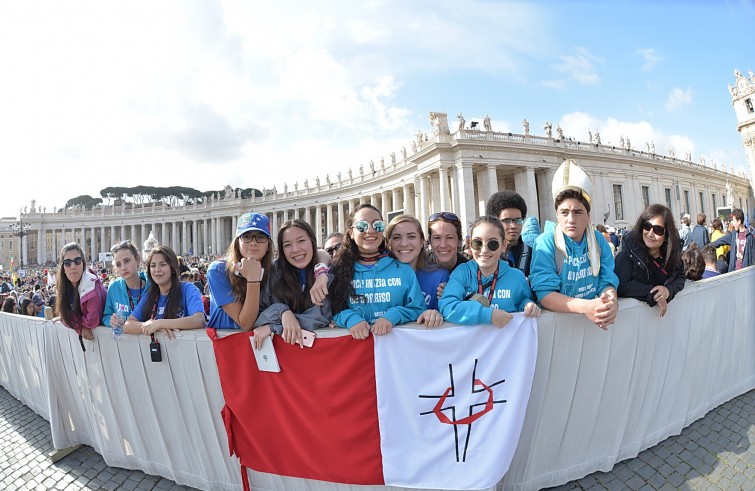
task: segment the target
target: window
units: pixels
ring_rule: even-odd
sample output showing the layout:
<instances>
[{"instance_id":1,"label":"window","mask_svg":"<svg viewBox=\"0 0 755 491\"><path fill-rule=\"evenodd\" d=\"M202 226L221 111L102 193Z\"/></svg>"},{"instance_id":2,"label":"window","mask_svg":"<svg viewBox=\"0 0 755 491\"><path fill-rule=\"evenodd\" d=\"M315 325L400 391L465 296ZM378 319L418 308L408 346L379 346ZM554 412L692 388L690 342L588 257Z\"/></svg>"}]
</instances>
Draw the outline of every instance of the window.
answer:
<instances>
[{"instance_id":1,"label":"window","mask_svg":"<svg viewBox=\"0 0 755 491\"><path fill-rule=\"evenodd\" d=\"M705 213L704 198L704 194L703 192L699 192L700 211L701 213Z\"/></svg>"},{"instance_id":2,"label":"window","mask_svg":"<svg viewBox=\"0 0 755 491\"><path fill-rule=\"evenodd\" d=\"M749 113L751 113L755 112L751 98L749 98L744 101L745 103L745 105Z\"/></svg>"},{"instance_id":3,"label":"window","mask_svg":"<svg viewBox=\"0 0 755 491\"><path fill-rule=\"evenodd\" d=\"M649 186L641 186L641 191L644 208L646 208L650 205L649 190Z\"/></svg>"},{"instance_id":4,"label":"window","mask_svg":"<svg viewBox=\"0 0 755 491\"><path fill-rule=\"evenodd\" d=\"M672 210L671 188L665 188L664 191L665 195L666 205L669 209L670 210Z\"/></svg>"},{"instance_id":5,"label":"window","mask_svg":"<svg viewBox=\"0 0 755 491\"><path fill-rule=\"evenodd\" d=\"M722 206L725 207L727 206L727 197L724 193L724 195L722 195L722 202L723 200Z\"/></svg>"},{"instance_id":6,"label":"window","mask_svg":"<svg viewBox=\"0 0 755 491\"><path fill-rule=\"evenodd\" d=\"M739 201L739 209L743 209L742 204L742 199L740 196Z\"/></svg>"},{"instance_id":7,"label":"window","mask_svg":"<svg viewBox=\"0 0 755 491\"><path fill-rule=\"evenodd\" d=\"M616 220L623 220L623 212L622 191L622 185L613 185L614 200Z\"/></svg>"},{"instance_id":8,"label":"window","mask_svg":"<svg viewBox=\"0 0 755 491\"><path fill-rule=\"evenodd\" d=\"M690 209L689 192L688 190L685 190L684 193L685 213L690 213Z\"/></svg>"},{"instance_id":9,"label":"window","mask_svg":"<svg viewBox=\"0 0 755 491\"><path fill-rule=\"evenodd\" d=\"M714 192L712 195L712 206L713 204L712 212L715 213L717 208L716 200L716 196Z\"/></svg>"}]
</instances>

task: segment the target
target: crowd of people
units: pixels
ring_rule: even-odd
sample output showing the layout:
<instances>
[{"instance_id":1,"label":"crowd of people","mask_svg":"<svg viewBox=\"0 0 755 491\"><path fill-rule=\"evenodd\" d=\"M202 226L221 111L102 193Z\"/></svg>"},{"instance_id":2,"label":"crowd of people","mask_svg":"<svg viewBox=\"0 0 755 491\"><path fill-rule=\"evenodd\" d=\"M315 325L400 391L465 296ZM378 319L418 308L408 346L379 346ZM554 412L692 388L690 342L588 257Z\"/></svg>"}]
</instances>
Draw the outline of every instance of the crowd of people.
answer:
<instances>
[{"instance_id":1,"label":"crowd of people","mask_svg":"<svg viewBox=\"0 0 755 491\"><path fill-rule=\"evenodd\" d=\"M432 214L425 225L410 215L396 216L387 224L378 208L367 203L356 207L346 220L346 230L329 235L320 250L313 227L301 219L287 221L274 236L267 216L250 211L239 218L234 238L220 258L183 258L164 245L151 250L143 263L137 248L127 239L113 246L113 271L87 267L85 255L76 243L67 244L60 253L57 273L39 271L31 275L32 290L19 294L3 281L1 290L9 295L3 310L39 316L45 305L54 306L56 319L76 331L82 340L92 338L91 330L102 324L129 334L153 336L161 330L170 339L176 329L216 328L254 331L254 345L259 348L267 337L277 334L287 343L303 343L302 331L327 327L347 329L355 340L389 334L395 325L415 322L431 328L446 322L464 325L490 324L504 328L517 312L536 318L543 309L581 314L604 331L617 319L620 296L639 299L664 316L674 298L688 282L751 266L755 258L755 245L741 209L732 211L729 231L717 218L707 230L705 214L698 215L696 227L689 227L689 215L684 217L679 230L668 207L653 203L642 212L632 228L623 232L591 223L592 183L586 172L570 159L558 168L552 184L557 222L547 222L541 233L537 221L528 216L525 199L514 191L499 191L489 198L485 216L478 217L465 237L460 218L450 210Z\"/></svg>"}]
</instances>

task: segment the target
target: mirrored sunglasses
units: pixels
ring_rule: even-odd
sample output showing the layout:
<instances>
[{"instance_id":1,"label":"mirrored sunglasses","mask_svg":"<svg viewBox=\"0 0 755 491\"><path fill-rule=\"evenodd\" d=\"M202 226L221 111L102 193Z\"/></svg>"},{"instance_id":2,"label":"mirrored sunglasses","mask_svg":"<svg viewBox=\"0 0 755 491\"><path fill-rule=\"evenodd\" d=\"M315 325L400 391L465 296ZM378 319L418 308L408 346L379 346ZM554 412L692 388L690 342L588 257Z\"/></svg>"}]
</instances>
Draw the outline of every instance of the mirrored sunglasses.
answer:
<instances>
[{"instance_id":1,"label":"mirrored sunglasses","mask_svg":"<svg viewBox=\"0 0 755 491\"><path fill-rule=\"evenodd\" d=\"M370 226L371 225L374 231L380 233L384 232L386 228L386 223L381 220L377 220L370 224L370 223L365 220L361 220L354 223L353 226L358 232L364 233L368 231Z\"/></svg>"},{"instance_id":2,"label":"mirrored sunglasses","mask_svg":"<svg viewBox=\"0 0 755 491\"><path fill-rule=\"evenodd\" d=\"M439 213L432 214L429 218L429 223L431 223L441 219L447 220L451 222L460 222L459 217L453 213L447 212L443 212Z\"/></svg>"},{"instance_id":3,"label":"mirrored sunglasses","mask_svg":"<svg viewBox=\"0 0 755 491\"><path fill-rule=\"evenodd\" d=\"M132 245L131 244L130 240L124 240L119 243L112 246L110 250L113 254L120 250L126 248L130 248L128 247Z\"/></svg>"},{"instance_id":4,"label":"mirrored sunglasses","mask_svg":"<svg viewBox=\"0 0 755 491\"><path fill-rule=\"evenodd\" d=\"M489 251L495 251L499 249L501 244L499 240L495 239L491 239L486 242L480 239L472 239L470 244L473 250L480 251L485 244Z\"/></svg>"}]
</instances>

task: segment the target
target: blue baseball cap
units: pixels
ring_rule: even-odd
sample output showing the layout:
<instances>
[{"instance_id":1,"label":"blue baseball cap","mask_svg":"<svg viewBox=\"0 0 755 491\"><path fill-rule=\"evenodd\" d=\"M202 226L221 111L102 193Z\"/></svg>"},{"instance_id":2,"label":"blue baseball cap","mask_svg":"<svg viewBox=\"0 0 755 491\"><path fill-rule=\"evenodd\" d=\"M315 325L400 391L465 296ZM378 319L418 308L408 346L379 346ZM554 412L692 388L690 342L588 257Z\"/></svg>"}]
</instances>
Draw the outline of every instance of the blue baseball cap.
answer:
<instances>
[{"instance_id":1,"label":"blue baseball cap","mask_svg":"<svg viewBox=\"0 0 755 491\"><path fill-rule=\"evenodd\" d=\"M268 217L265 215L257 213L245 213L239 217L237 225L236 235L234 236L237 238L249 231L256 231L264 233L267 237L271 239L271 231Z\"/></svg>"}]
</instances>

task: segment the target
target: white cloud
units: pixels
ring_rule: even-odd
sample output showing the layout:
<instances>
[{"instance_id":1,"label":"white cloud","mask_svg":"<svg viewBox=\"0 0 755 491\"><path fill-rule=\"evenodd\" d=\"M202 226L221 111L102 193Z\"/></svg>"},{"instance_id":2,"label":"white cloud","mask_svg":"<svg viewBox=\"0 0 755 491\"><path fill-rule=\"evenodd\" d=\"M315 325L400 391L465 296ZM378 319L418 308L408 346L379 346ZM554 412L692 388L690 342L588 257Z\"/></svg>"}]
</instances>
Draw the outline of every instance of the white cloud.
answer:
<instances>
[{"instance_id":1,"label":"white cloud","mask_svg":"<svg viewBox=\"0 0 755 491\"><path fill-rule=\"evenodd\" d=\"M657 64L665 59L659 52L652 48L645 48L643 49L638 49L635 53L639 55L643 58L645 62L642 67L642 71L649 71Z\"/></svg>"},{"instance_id":2,"label":"white cloud","mask_svg":"<svg viewBox=\"0 0 755 491\"><path fill-rule=\"evenodd\" d=\"M667 111L672 112L677 111L683 107L692 104L693 98L693 92L691 87L689 87L685 90L680 88L674 88L669 95L666 102L665 107Z\"/></svg>"},{"instance_id":3,"label":"white cloud","mask_svg":"<svg viewBox=\"0 0 755 491\"><path fill-rule=\"evenodd\" d=\"M603 60L593 55L586 48L579 48L575 54L571 55L564 55L560 56L561 62L554 66L555 71L569 75L572 79L581 84L586 85L594 85L599 83L601 79L597 72L595 64L601 64Z\"/></svg>"},{"instance_id":4,"label":"white cloud","mask_svg":"<svg viewBox=\"0 0 755 491\"><path fill-rule=\"evenodd\" d=\"M555 80L545 80L541 81L541 85L545 87L550 88L557 90L562 91L566 90L566 82L563 80L557 79Z\"/></svg>"}]
</instances>

